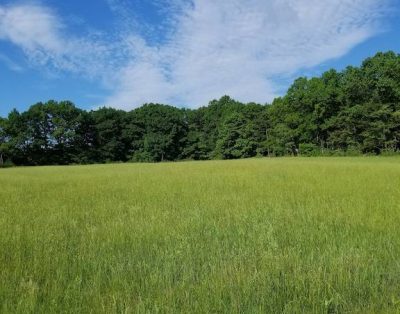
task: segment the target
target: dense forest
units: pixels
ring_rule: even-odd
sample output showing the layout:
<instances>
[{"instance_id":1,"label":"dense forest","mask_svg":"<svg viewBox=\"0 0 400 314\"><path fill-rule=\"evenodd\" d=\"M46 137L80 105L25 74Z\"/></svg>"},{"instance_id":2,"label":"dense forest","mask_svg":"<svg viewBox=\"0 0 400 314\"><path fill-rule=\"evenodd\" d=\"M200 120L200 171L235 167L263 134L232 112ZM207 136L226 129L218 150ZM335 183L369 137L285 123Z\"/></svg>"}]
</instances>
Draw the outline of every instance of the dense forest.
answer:
<instances>
[{"instance_id":1,"label":"dense forest","mask_svg":"<svg viewBox=\"0 0 400 314\"><path fill-rule=\"evenodd\" d=\"M388 154L400 152L400 55L392 52L378 54L365 60L360 67L348 67L341 72L330 70L315 78L299 78L290 87L285 96L275 99L272 104L240 103L227 96L211 101L208 106L193 110L158 104L146 104L134 110L127 112L110 108L103 108L89 112L79 109L70 101L38 103L21 113L16 110L11 111L7 118L0 118L0 164L29 165L71 164L140 161L156 162L163 161L247 158L255 156Z\"/></svg>"}]
</instances>

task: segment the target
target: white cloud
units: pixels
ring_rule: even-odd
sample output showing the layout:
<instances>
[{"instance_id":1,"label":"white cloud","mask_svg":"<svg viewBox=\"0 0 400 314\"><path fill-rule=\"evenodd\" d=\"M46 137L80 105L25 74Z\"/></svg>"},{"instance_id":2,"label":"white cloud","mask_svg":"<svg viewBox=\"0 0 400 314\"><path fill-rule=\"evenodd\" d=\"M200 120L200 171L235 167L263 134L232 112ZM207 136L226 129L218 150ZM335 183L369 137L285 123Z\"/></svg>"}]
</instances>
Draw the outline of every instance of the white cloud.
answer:
<instances>
[{"instance_id":1,"label":"white cloud","mask_svg":"<svg viewBox=\"0 0 400 314\"><path fill-rule=\"evenodd\" d=\"M301 69L315 66L330 59L339 57L347 53L350 49L372 36L379 30L377 23L384 14L389 2L374 0L334 0L330 1L308 0L228 0L224 1L204 0L194 0L192 7L186 7L185 13L177 17L176 31L168 43L160 47L148 47L142 50L142 57L153 56L148 60L134 60L128 68L123 69L124 75L120 76L114 92L106 102L124 108L129 108L147 101L158 101L196 106L206 104L208 100L227 94L243 101L254 101L263 102L270 101L276 94L277 87L274 83L275 76L292 74Z\"/></svg>"},{"instance_id":2,"label":"white cloud","mask_svg":"<svg viewBox=\"0 0 400 314\"><path fill-rule=\"evenodd\" d=\"M342 56L355 46L380 31L379 23L390 5L390 0L230 0L153 0L153 4L168 17L161 27L167 34L161 44L156 44L147 38L143 27L138 27L137 12L128 13L126 0L107 0L116 15L122 15L121 33L109 40L88 37L80 38L69 35L55 12L43 7L18 5L0 8L0 39L6 39L21 47L34 62L46 65L50 64L57 68L99 78L110 91L110 95L103 103L128 110L145 102L160 102L193 106L204 105L211 99L227 94L239 100L263 102L269 101L275 96L278 87L274 79L281 75L292 75L302 69L311 68L328 60Z\"/></svg>"},{"instance_id":3,"label":"white cloud","mask_svg":"<svg viewBox=\"0 0 400 314\"><path fill-rule=\"evenodd\" d=\"M62 20L57 13L46 7L40 6L36 4L17 4L19 5L0 6L0 40L6 40L21 48L31 63L44 67L50 67L54 70L60 70L83 74L88 77L96 77L103 74L105 69L112 71L114 65L111 58L113 45L100 40L88 37L81 38L68 34L66 26L62 24Z\"/></svg>"}]
</instances>

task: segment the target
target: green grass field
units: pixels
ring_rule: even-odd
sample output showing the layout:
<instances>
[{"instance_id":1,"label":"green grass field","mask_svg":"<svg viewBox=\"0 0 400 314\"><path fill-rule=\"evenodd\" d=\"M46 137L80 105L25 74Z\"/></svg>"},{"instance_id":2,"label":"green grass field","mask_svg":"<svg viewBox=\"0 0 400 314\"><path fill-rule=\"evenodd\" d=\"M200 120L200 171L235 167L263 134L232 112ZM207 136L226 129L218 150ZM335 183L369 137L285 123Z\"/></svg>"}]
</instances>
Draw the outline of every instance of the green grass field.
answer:
<instances>
[{"instance_id":1,"label":"green grass field","mask_svg":"<svg viewBox=\"0 0 400 314\"><path fill-rule=\"evenodd\" d=\"M65 312L120 313L258 313L400 313L400 158L363 157L359 158L294 158L150 164L130 164L0 169L0 312L41 313Z\"/></svg>"}]
</instances>

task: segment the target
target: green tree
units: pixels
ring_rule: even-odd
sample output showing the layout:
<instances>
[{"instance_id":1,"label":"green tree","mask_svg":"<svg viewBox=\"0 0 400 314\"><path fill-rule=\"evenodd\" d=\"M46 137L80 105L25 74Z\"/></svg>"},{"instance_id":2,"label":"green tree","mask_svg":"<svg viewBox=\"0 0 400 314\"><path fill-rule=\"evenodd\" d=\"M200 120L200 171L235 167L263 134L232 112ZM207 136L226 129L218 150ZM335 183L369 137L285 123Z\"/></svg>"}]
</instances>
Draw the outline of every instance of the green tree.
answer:
<instances>
[{"instance_id":1,"label":"green tree","mask_svg":"<svg viewBox=\"0 0 400 314\"><path fill-rule=\"evenodd\" d=\"M126 122L125 117L126 113L123 111L104 107L90 113L92 119L94 124L95 134L95 148L97 154L96 161L99 162L128 161L128 149L122 137Z\"/></svg>"},{"instance_id":2,"label":"green tree","mask_svg":"<svg viewBox=\"0 0 400 314\"><path fill-rule=\"evenodd\" d=\"M251 131L249 127L249 121L240 113L233 113L225 120L220 129L216 149L216 157L219 157L223 159L230 159L250 157L255 156L256 152L257 144L252 137Z\"/></svg>"},{"instance_id":3,"label":"green tree","mask_svg":"<svg viewBox=\"0 0 400 314\"><path fill-rule=\"evenodd\" d=\"M6 119L0 117L0 167L4 165L4 162L5 156L7 152L7 136L5 128L6 128Z\"/></svg>"},{"instance_id":4,"label":"green tree","mask_svg":"<svg viewBox=\"0 0 400 314\"><path fill-rule=\"evenodd\" d=\"M132 159L140 161L163 161L167 160L171 161L181 159L183 154L184 147L183 147L187 132L187 123L185 119L185 114L184 110L178 109L171 106L156 104L146 104L132 112L130 121L126 132L131 136L132 146Z\"/></svg>"},{"instance_id":5,"label":"green tree","mask_svg":"<svg viewBox=\"0 0 400 314\"><path fill-rule=\"evenodd\" d=\"M25 125L24 120L22 116L18 111L14 109L9 114L7 119L3 120L3 137L7 137L7 141L3 143L3 150L8 153L10 160L17 165L27 164L27 157L26 150L29 143L26 139L26 135L27 131Z\"/></svg>"},{"instance_id":6,"label":"green tree","mask_svg":"<svg viewBox=\"0 0 400 314\"><path fill-rule=\"evenodd\" d=\"M319 77L309 78L302 77L294 81L284 96L274 100L271 105L245 104L226 96L213 100L206 106L195 110L181 109L159 104L148 104L129 112L108 108L88 112L78 109L69 101L37 103L24 112L12 111L7 118L0 121L0 155L19 165L58 164L137 160L144 161L156 161L190 159L231 158L243 158L258 155L313 155L322 153L326 150L348 153L367 153L398 152L400 148L400 56L393 52L385 52L366 59L360 67L349 67L340 72L329 70Z\"/></svg>"}]
</instances>

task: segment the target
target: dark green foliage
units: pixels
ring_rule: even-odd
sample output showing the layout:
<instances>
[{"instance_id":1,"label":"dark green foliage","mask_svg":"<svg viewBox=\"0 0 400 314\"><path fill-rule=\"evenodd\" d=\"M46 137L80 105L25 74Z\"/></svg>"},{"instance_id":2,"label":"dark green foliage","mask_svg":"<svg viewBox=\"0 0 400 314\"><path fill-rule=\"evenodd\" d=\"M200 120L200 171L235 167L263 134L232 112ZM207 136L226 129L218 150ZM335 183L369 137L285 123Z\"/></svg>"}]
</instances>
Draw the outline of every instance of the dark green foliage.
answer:
<instances>
[{"instance_id":1,"label":"dark green foliage","mask_svg":"<svg viewBox=\"0 0 400 314\"><path fill-rule=\"evenodd\" d=\"M7 121L4 119L0 117L0 167L3 167L5 158L6 158L6 152L8 151L7 146L7 136L5 130L5 125Z\"/></svg>"},{"instance_id":2,"label":"dark green foliage","mask_svg":"<svg viewBox=\"0 0 400 314\"><path fill-rule=\"evenodd\" d=\"M39 103L30 107L29 110L21 114L15 110L10 113L7 120L3 124L3 131L6 135L6 141L2 145L3 149L10 160L16 164L31 165L58 164L64 164L79 163L89 160L82 157L85 151L89 150L93 143L89 142L90 131L85 125L85 117L87 113L77 108L71 103L66 101L61 102L50 101L46 103Z\"/></svg>"},{"instance_id":3,"label":"dark green foliage","mask_svg":"<svg viewBox=\"0 0 400 314\"><path fill-rule=\"evenodd\" d=\"M174 107L157 104L147 104L129 113L129 123L127 124L125 133L129 139L130 147L130 159L138 161L148 161L150 162L181 159L184 147L184 143L187 133L187 125L185 117L185 111Z\"/></svg>"},{"instance_id":4,"label":"dark green foliage","mask_svg":"<svg viewBox=\"0 0 400 314\"><path fill-rule=\"evenodd\" d=\"M399 150L399 115L398 110L400 102L400 56L392 52L378 53L375 57L366 59L360 68L349 67L341 73L331 70L325 73L319 78L306 79L301 77L290 87L286 96L275 100L273 104L268 110L268 117L270 125L267 147L274 155L296 154L308 145L314 145L313 154L323 154L327 152L342 152L350 155L365 153L379 154L390 151L395 152ZM308 155L311 146L306 149Z\"/></svg>"},{"instance_id":5,"label":"dark green foliage","mask_svg":"<svg viewBox=\"0 0 400 314\"><path fill-rule=\"evenodd\" d=\"M318 146L314 144L310 143L303 143L299 145L299 154L302 156L317 156L321 155L321 152Z\"/></svg>"},{"instance_id":6,"label":"dark green foliage","mask_svg":"<svg viewBox=\"0 0 400 314\"><path fill-rule=\"evenodd\" d=\"M103 108L91 112L92 121L94 124L95 135L94 137L95 141L96 161L101 162L123 161L127 161L126 144L122 135L124 128L124 120L125 112L110 108Z\"/></svg>"},{"instance_id":7,"label":"dark green foliage","mask_svg":"<svg viewBox=\"0 0 400 314\"><path fill-rule=\"evenodd\" d=\"M216 156L225 159L234 159L255 156L257 144L252 136L250 121L246 119L242 113L234 113L225 120L220 129L216 149Z\"/></svg>"},{"instance_id":8,"label":"dark green foliage","mask_svg":"<svg viewBox=\"0 0 400 314\"><path fill-rule=\"evenodd\" d=\"M78 109L69 101L40 103L34 105L23 113L13 110L6 119L0 119L0 166L6 162L21 165L59 164L140 161L153 162L189 159L200 160L217 158L228 159L252 157L257 155L266 156L300 155L305 156L327 155L394 154L400 151L400 55L390 52L378 54L365 60L360 67L349 67L341 72L330 70L315 78L299 78L292 85L284 97L275 99L271 105L245 104L236 101L227 96L211 101L208 106L196 110L184 109L158 104L148 104L129 112L108 108L103 108L89 112Z\"/></svg>"}]
</instances>

